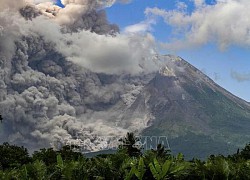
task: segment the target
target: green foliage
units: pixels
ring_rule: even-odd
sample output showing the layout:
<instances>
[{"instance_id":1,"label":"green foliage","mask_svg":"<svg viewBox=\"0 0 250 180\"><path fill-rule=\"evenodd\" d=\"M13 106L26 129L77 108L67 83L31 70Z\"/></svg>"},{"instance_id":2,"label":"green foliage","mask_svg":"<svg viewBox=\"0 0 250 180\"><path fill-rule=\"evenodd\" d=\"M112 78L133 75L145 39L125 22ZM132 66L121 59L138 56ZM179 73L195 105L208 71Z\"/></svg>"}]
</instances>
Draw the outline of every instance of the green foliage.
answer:
<instances>
[{"instance_id":1,"label":"green foliage","mask_svg":"<svg viewBox=\"0 0 250 180\"><path fill-rule=\"evenodd\" d=\"M82 154L74 152L68 147L63 147L59 152L52 149L42 149L34 153L32 157L25 153L27 151L23 147L11 146L6 143L0 146L0 150L5 153L1 158L1 162L4 166L0 171L0 179L7 180L69 180L105 179L118 180L122 179L131 180L149 180L178 179L182 180L184 179L191 180L195 179L232 180L250 180L250 160L248 155L250 151L249 144L242 150L228 157L211 155L205 162L194 158L192 161L185 161L184 157L181 153L176 156L172 156L168 150L165 150L163 146L159 145L156 150L150 150L142 154L135 156L128 152L128 148L121 148L114 154L99 155L91 158L85 158ZM127 140L128 140L133 144L137 141L129 136ZM21 153L25 157L20 157ZM16 159L12 158L12 154ZM15 156L13 152L17 153Z\"/></svg>"},{"instance_id":2,"label":"green foliage","mask_svg":"<svg viewBox=\"0 0 250 180\"><path fill-rule=\"evenodd\" d=\"M133 133L129 133L129 131L126 136L126 137L123 138L119 140L122 144L119 147L119 149L125 149L129 156L133 157L137 157L141 155L141 147L136 143L140 144L140 139L136 137Z\"/></svg>"},{"instance_id":3,"label":"green foliage","mask_svg":"<svg viewBox=\"0 0 250 180\"><path fill-rule=\"evenodd\" d=\"M60 168L58 169L63 170L64 169L64 165L63 160L61 156L62 155L57 155L57 168Z\"/></svg>"},{"instance_id":4,"label":"green foliage","mask_svg":"<svg viewBox=\"0 0 250 180\"><path fill-rule=\"evenodd\" d=\"M181 173L182 175L186 169L188 169L189 164L188 163L183 161L183 158L181 154L180 154L175 158L177 159L171 158L165 161L163 165L160 164L157 159L153 159L155 160L149 164L150 169L155 179L160 180L167 178L168 179L172 177L180 177Z\"/></svg>"},{"instance_id":5,"label":"green foliage","mask_svg":"<svg viewBox=\"0 0 250 180\"><path fill-rule=\"evenodd\" d=\"M4 170L6 169L13 168L18 168L24 164L25 164L31 161L31 159L29 156L27 149L23 147L19 147L14 145L11 145L7 143L3 143L3 145L0 145L0 168Z\"/></svg>"},{"instance_id":6,"label":"green foliage","mask_svg":"<svg viewBox=\"0 0 250 180\"><path fill-rule=\"evenodd\" d=\"M43 180L47 179L47 168L44 162L37 160L35 162L27 164L28 165L25 165L21 168L20 175L22 178L20 179L30 179Z\"/></svg>"},{"instance_id":7,"label":"green foliage","mask_svg":"<svg viewBox=\"0 0 250 180\"><path fill-rule=\"evenodd\" d=\"M140 180L142 180L144 175L146 171L144 162L142 157L140 157L140 158L137 166L136 163L137 162L131 162L131 169L129 173L127 174L126 179L131 179L133 176L134 175Z\"/></svg>"},{"instance_id":8,"label":"green foliage","mask_svg":"<svg viewBox=\"0 0 250 180\"><path fill-rule=\"evenodd\" d=\"M40 149L40 151L35 151L32 158L34 160L32 161L40 160L38 161L43 161L46 165L47 166L53 165L53 166L55 165L57 161L56 156L57 158L57 152L55 151L51 148L47 149Z\"/></svg>"},{"instance_id":9,"label":"green foliage","mask_svg":"<svg viewBox=\"0 0 250 180\"><path fill-rule=\"evenodd\" d=\"M240 152L239 156L247 160L250 160L250 144L247 144L244 149Z\"/></svg>"},{"instance_id":10,"label":"green foliage","mask_svg":"<svg viewBox=\"0 0 250 180\"><path fill-rule=\"evenodd\" d=\"M228 179L230 171L229 163L224 157L220 156L216 157L210 157L206 163L205 164L206 169L208 174L210 178L215 178L215 177L219 179Z\"/></svg>"}]
</instances>

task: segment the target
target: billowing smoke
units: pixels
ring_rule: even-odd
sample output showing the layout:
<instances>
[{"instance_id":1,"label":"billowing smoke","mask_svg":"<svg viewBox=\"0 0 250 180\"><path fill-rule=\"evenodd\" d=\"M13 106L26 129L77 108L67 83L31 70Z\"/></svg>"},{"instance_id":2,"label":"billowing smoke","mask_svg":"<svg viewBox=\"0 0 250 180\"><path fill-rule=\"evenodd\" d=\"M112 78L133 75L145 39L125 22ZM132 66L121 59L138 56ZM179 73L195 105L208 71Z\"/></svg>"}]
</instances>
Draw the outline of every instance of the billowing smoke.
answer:
<instances>
[{"instance_id":1,"label":"billowing smoke","mask_svg":"<svg viewBox=\"0 0 250 180\"><path fill-rule=\"evenodd\" d=\"M1 11L6 10L11 10L9 9L17 10L23 6L25 5L23 4L25 4L23 0L17 1L11 1L3 0L1 1L0 2L0 9Z\"/></svg>"},{"instance_id":2,"label":"billowing smoke","mask_svg":"<svg viewBox=\"0 0 250 180\"><path fill-rule=\"evenodd\" d=\"M109 24L106 17L106 12L100 9L110 6L112 6L117 0L62 0L61 2L66 7L62 8L52 4L54 2L49 2L37 3L36 6L41 12L49 17L54 18L55 21L65 28L64 30L69 32L71 31L75 32L83 30L81 29L90 30L91 32L95 32L99 34L108 34L115 35L119 30L118 26L114 24ZM130 1L117 1L117 2L121 2L125 3Z\"/></svg>"},{"instance_id":3,"label":"billowing smoke","mask_svg":"<svg viewBox=\"0 0 250 180\"><path fill-rule=\"evenodd\" d=\"M30 5L26 5L26 6L21 8L20 10L20 14L27 20L32 20L32 19L37 17L37 16L41 15L41 12L37 9L34 7Z\"/></svg>"},{"instance_id":4,"label":"billowing smoke","mask_svg":"<svg viewBox=\"0 0 250 180\"><path fill-rule=\"evenodd\" d=\"M111 4L115 1L108 1L104 4L96 3L92 5L92 1L63 1L66 7L75 2L86 7L81 9L82 13L78 16L73 15L75 19L70 24L62 21L66 10L55 6L51 2L27 1L14 4L4 0L0 7L8 8L8 12L4 10L0 12L0 112L4 119L4 125L1 141L7 141L28 146L34 148L48 146L56 146L56 142L62 143L83 141L86 146L87 150L100 150L108 141L96 137L98 136L122 136L128 131L139 131L146 127L149 119L145 111L146 107L134 114L130 109L143 87L152 77L151 73L157 69L156 65L152 61L155 54L153 37L149 34L143 36L119 34L116 26L109 23L105 16L100 16L105 11L97 9ZM43 7L44 3L57 10L50 16L52 11L48 10L46 15ZM86 2L86 5L78 2Z\"/></svg>"}]
</instances>

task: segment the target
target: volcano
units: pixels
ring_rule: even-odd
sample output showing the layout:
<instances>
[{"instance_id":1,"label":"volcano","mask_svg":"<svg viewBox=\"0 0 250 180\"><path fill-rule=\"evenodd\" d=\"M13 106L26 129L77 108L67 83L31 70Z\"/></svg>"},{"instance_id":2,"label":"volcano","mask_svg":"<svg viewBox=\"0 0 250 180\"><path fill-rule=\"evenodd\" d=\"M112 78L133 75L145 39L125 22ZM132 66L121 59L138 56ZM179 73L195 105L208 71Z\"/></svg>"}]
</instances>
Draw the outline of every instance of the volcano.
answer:
<instances>
[{"instance_id":1,"label":"volcano","mask_svg":"<svg viewBox=\"0 0 250 180\"><path fill-rule=\"evenodd\" d=\"M188 157L196 157L203 158L211 154L225 154L234 152L239 148L245 145L250 140L250 104L227 91L219 86L199 70L184 60L179 57L168 56L161 57L164 62L161 69L147 85L143 89L134 103L132 109L138 109L138 107L147 107L147 111L155 118L149 121L148 127L141 134L153 136L168 136L170 149L175 152L183 152Z\"/></svg>"},{"instance_id":2,"label":"volcano","mask_svg":"<svg viewBox=\"0 0 250 180\"><path fill-rule=\"evenodd\" d=\"M59 148L59 145L72 145L84 144L84 149L88 152L100 151L115 143L129 131L145 137L160 136L168 138L170 148L174 153L183 152L188 158L197 157L205 158L209 154L224 154L233 153L250 141L250 104L217 85L210 78L181 58L173 55L158 55L156 39L149 33L119 33L118 25L109 23L105 9L119 1L76 1L64 2L64 8L59 7L52 3L47 3L32 1L21 1L17 3L11 3L7 0L1 0L0 10L0 110L3 120L0 124L0 142L6 142L27 147L30 151L48 147Z\"/></svg>"}]
</instances>

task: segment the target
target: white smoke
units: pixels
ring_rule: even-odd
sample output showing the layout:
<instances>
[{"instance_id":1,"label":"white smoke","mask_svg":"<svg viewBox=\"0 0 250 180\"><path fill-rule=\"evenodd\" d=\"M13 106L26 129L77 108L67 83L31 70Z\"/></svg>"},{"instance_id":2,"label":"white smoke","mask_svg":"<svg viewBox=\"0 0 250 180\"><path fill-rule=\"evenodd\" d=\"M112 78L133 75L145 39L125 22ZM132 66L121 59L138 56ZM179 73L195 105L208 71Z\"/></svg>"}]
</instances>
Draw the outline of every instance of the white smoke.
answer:
<instances>
[{"instance_id":1,"label":"white smoke","mask_svg":"<svg viewBox=\"0 0 250 180\"><path fill-rule=\"evenodd\" d=\"M4 0L1 7L12 9L8 12L4 10L0 12L0 98L0 113L4 118L4 140L33 147L50 146L57 142L62 143L66 141L75 142L79 140L77 134L82 133L80 139L88 144L88 150L99 150L103 144L107 143L107 140L96 139L96 135L107 136L122 136L128 131L139 131L146 127L149 119L145 114L145 109L135 114L131 113L130 108L135 101L142 88L152 77L151 75L137 76L142 73L150 73L157 69L152 60L155 53L154 46L154 39L149 33L143 36L133 35L113 34L109 31L113 28L104 17L94 16L98 19L90 18L89 22L95 25L82 26L75 31L66 32L73 27L58 21L59 17L63 17L61 9L52 16L44 15L41 5L45 3L54 6L51 2L29 1L13 4L8 1ZM94 5L90 13L86 13L84 7L80 17L75 18L75 22L85 22L86 18L99 13L96 8L101 6ZM77 2L88 2L87 9L92 8L90 1L73 1ZM106 6L113 1L107 1ZM79 27L78 23L73 25ZM65 26L70 29L65 30ZM63 3L68 6L67 2Z\"/></svg>"},{"instance_id":2,"label":"white smoke","mask_svg":"<svg viewBox=\"0 0 250 180\"><path fill-rule=\"evenodd\" d=\"M87 15L85 14L91 14L97 10L95 9L103 9L103 8L112 6L114 3L118 2L127 3L131 1L125 0L74 0L62 0L61 3L66 7L62 8L55 5L54 6L54 1L50 0L36 1L29 0L28 2L31 4L35 4L38 9L44 14L50 17L55 19L55 21L61 25L71 26L76 23L79 23L79 21L82 21L82 17ZM105 19L100 18L99 20L103 21ZM105 16L105 13L100 15Z\"/></svg>"}]
</instances>

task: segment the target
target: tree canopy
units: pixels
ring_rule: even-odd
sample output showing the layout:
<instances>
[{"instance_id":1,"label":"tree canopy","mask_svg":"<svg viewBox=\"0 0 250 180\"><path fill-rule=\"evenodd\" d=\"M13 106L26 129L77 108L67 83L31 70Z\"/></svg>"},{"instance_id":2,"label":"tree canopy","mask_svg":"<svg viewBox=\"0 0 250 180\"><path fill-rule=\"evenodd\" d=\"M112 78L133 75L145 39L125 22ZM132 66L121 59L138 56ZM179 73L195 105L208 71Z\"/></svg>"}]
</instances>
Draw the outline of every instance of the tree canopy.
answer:
<instances>
[{"instance_id":1,"label":"tree canopy","mask_svg":"<svg viewBox=\"0 0 250 180\"><path fill-rule=\"evenodd\" d=\"M139 139L135 137L133 133L128 133L124 138L120 140L122 143L114 154L103 154L88 158L79 152L74 152L70 146L64 146L61 150L57 151L51 148L38 150L30 156L26 148L4 143L0 146L0 179L9 180L16 179L31 180L45 180L49 179L53 180L66 179L74 180L95 179L111 179L115 180L126 179L138 180L146 179L150 180L177 179L185 179L189 180L196 179L233 179L246 180L250 179L250 144L247 144L245 148L232 155L227 156L217 155L211 155L208 159L204 161L197 159L187 161L182 154L174 155L162 145L158 145L157 148L143 152L140 146L136 145Z\"/></svg>"}]
</instances>

